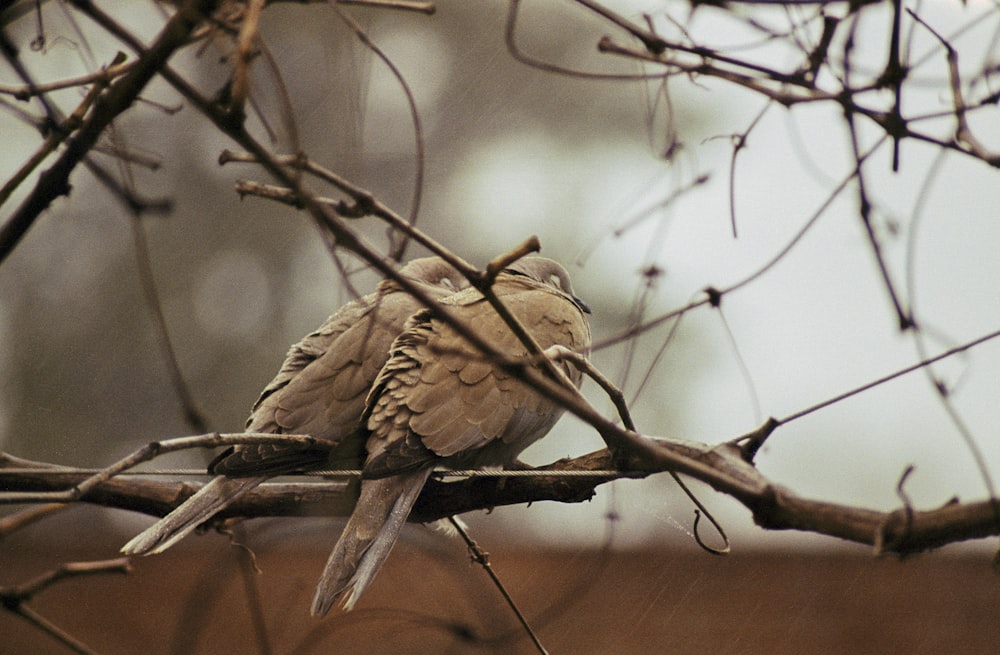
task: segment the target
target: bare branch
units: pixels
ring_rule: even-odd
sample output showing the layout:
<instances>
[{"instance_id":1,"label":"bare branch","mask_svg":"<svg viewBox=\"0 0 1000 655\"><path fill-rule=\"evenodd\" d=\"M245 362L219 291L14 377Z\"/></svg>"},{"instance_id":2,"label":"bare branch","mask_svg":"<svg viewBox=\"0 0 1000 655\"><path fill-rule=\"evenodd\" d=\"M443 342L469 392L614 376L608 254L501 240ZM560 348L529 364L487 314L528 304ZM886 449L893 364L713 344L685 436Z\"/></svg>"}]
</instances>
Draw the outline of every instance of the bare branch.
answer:
<instances>
[{"instance_id":1,"label":"bare branch","mask_svg":"<svg viewBox=\"0 0 1000 655\"><path fill-rule=\"evenodd\" d=\"M43 94L62 89L80 86L96 85L101 89L107 86L111 81L127 72L136 62L124 62L125 56L121 53L114 59L112 64L97 71L80 76L51 82L31 85L0 85L0 94L10 95L19 100L26 100L33 96Z\"/></svg>"},{"instance_id":2,"label":"bare branch","mask_svg":"<svg viewBox=\"0 0 1000 655\"><path fill-rule=\"evenodd\" d=\"M354 5L363 6L380 9L387 9L412 11L429 15L436 13L436 6L433 2L418 0L335 0L337 4L344 5Z\"/></svg>"},{"instance_id":3,"label":"bare branch","mask_svg":"<svg viewBox=\"0 0 1000 655\"><path fill-rule=\"evenodd\" d=\"M39 148L4 185L0 190L0 205L4 204L20 184L64 141L82 125L85 116L112 78L111 76L95 76L93 85L79 105L66 120L62 121L58 128L53 130ZM124 55L120 52L112 64L112 68L124 59Z\"/></svg>"},{"instance_id":4,"label":"bare branch","mask_svg":"<svg viewBox=\"0 0 1000 655\"><path fill-rule=\"evenodd\" d=\"M83 576L112 573L130 573L130 566L127 558L120 558L112 560L66 563L27 582L10 587L0 587L0 605L8 611L21 617L75 652L87 654L94 652L90 648L50 621L28 605L29 601L40 592L63 580Z\"/></svg>"},{"instance_id":5,"label":"bare branch","mask_svg":"<svg viewBox=\"0 0 1000 655\"><path fill-rule=\"evenodd\" d=\"M124 75L113 82L106 92L96 99L92 112L55 164L40 175L34 189L0 230L0 263L8 256L39 215L57 198L69 192L68 181L70 174L89 152L104 131L118 115L127 110L152 78L176 50L186 44L192 31L201 20L205 11L212 3L205 0L187 0L168 22L154 43Z\"/></svg>"},{"instance_id":6,"label":"bare branch","mask_svg":"<svg viewBox=\"0 0 1000 655\"><path fill-rule=\"evenodd\" d=\"M755 523L766 529L812 532L871 546L878 552L905 555L937 548L952 543L1000 534L992 501L960 503L951 501L939 508L920 511L909 507L887 512L803 498L768 479L746 461L740 448L728 442L713 446L682 440L644 437L649 452L640 469L616 471L613 454L607 449L571 459L558 461L526 473L517 471L445 482L431 478L420 497L411 516L413 521L428 522L471 511L548 500L573 503L591 499L597 487L616 479L643 477L660 472L679 472L699 480L738 500L752 512ZM273 516L346 516L352 511L355 498L345 482L326 483L271 483L263 485L220 512L216 520ZM200 488L200 484L114 478L93 484L80 496L79 501L164 516ZM0 497L21 492L25 502L45 502L45 491L81 487L93 477L80 473L60 473L61 467L27 461L4 455L0 459L0 480L5 491ZM203 436L170 440L179 446L183 439L201 445L207 442ZM582 473L570 476L558 475L567 471ZM234 443L229 438L218 443Z\"/></svg>"},{"instance_id":7,"label":"bare branch","mask_svg":"<svg viewBox=\"0 0 1000 655\"><path fill-rule=\"evenodd\" d=\"M548 652L543 645L531 625L502 582L500 578L493 569L488 555L471 537L462 523L453 517L449 517L450 523L466 544L469 550L472 561L479 565L490 578L492 582L501 594L505 602L511 609L538 652L544 654Z\"/></svg>"}]
</instances>

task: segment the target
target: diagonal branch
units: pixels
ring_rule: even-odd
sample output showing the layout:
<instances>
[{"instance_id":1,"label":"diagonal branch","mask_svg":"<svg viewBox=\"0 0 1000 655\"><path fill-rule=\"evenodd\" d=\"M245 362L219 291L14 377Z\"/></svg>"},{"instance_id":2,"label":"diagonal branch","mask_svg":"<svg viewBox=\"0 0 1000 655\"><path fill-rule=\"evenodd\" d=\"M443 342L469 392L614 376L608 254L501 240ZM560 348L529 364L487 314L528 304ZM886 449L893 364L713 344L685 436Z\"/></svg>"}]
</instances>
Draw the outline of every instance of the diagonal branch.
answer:
<instances>
[{"instance_id":1,"label":"diagonal branch","mask_svg":"<svg viewBox=\"0 0 1000 655\"><path fill-rule=\"evenodd\" d=\"M130 566L127 558L118 558L113 560L86 562L72 562L64 564L22 584L6 587L0 587L0 606L30 623L60 642L65 646L75 652L88 654L94 651L31 607L28 603L38 593L63 580L88 575L115 573L129 573Z\"/></svg>"},{"instance_id":2,"label":"diagonal branch","mask_svg":"<svg viewBox=\"0 0 1000 655\"><path fill-rule=\"evenodd\" d=\"M41 213L57 198L70 191L69 178L71 174L96 144L99 138L114 119L129 108L152 78L157 74L174 52L186 44L192 31L202 21L205 11L215 4L207 0L188 0L173 15L151 47L143 53L128 72L113 83L95 102L89 117L74 137L68 141L66 149L52 167L40 174L34 189L0 229L0 263L10 254Z\"/></svg>"}]
</instances>

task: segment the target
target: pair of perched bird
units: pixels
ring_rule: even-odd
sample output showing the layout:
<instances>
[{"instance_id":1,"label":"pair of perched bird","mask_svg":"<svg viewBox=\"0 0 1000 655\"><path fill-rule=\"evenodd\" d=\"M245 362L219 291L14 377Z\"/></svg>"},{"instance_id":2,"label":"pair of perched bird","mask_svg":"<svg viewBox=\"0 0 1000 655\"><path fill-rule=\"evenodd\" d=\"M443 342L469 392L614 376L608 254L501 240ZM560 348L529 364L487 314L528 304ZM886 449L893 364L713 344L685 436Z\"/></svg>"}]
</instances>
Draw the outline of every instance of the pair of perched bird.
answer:
<instances>
[{"instance_id":1,"label":"pair of perched bird","mask_svg":"<svg viewBox=\"0 0 1000 655\"><path fill-rule=\"evenodd\" d=\"M234 446L220 455L208 467L217 476L176 509L129 542L122 550L127 554L149 554L164 551L249 490L272 477L294 471L363 464L360 497L326 565L313 599L312 614L325 615L335 602L349 611L380 569L434 467L466 468L513 465L521 451L549 431L564 410L505 371L394 281L387 278L370 294L346 304L317 329L291 348L279 373L263 390L247 422L246 431L313 435L326 446L317 450L283 443ZM566 270L556 262L542 257L527 257L514 262L494 279L493 293L543 349L558 345L586 355L591 343L586 305L575 296ZM490 303L453 268L439 257L413 260L398 272L510 360L526 360L532 355ZM573 384L580 385L580 373L566 363L559 364Z\"/></svg>"}]
</instances>

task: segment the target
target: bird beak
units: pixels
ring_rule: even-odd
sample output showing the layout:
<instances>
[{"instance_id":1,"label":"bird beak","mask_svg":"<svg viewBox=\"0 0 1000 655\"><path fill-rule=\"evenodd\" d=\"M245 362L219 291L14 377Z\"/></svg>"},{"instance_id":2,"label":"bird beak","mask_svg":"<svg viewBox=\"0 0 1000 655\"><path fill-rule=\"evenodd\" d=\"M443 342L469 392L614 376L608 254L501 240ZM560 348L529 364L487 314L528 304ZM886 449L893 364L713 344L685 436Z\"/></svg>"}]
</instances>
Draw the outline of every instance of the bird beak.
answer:
<instances>
[{"instance_id":1,"label":"bird beak","mask_svg":"<svg viewBox=\"0 0 1000 655\"><path fill-rule=\"evenodd\" d=\"M581 299L575 295L571 295L572 300L578 307L581 311L587 314L592 314L591 308Z\"/></svg>"}]
</instances>

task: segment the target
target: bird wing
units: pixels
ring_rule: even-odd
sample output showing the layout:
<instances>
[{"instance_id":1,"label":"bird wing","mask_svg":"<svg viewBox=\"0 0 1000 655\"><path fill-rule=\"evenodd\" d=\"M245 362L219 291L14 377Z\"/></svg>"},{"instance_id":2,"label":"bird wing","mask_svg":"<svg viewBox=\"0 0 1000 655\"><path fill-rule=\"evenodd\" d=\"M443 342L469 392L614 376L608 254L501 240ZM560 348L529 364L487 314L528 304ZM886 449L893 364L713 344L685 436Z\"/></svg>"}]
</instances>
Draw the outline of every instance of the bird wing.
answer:
<instances>
[{"instance_id":1,"label":"bird wing","mask_svg":"<svg viewBox=\"0 0 1000 655\"><path fill-rule=\"evenodd\" d=\"M410 315L422 308L420 302L389 281L383 281L377 291L345 305L320 327L291 348L279 373L266 387L257 401L247 422L246 431L310 435L325 442L313 448L292 444L255 444L235 447L217 457L210 466L210 472L229 476L275 474L330 464L335 467L358 468L363 459L365 437L360 422L367 394L388 356L389 348ZM432 297L443 297L452 293L450 289L422 284Z\"/></svg>"},{"instance_id":2,"label":"bird wing","mask_svg":"<svg viewBox=\"0 0 1000 655\"><path fill-rule=\"evenodd\" d=\"M476 348L429 311L415 313L393 345L390 358L377 379L368 400L367 426L371 433L364 473L369 477L380 477L419 468L445 460L451 465L476 466L509 464L525 447L545 434L560 417L562 409L485 357ZM521 276L501 275L494 286L494 292L543 348L558 344L584 353L590 346L590 330L580 308L566 295L545 284ZM527 358L529 352L494 309L479 293L471 290L451 297L444 304L454 306L463 321L512 361ZM575 369L566 371L575 384L581 378Z\"/></svg>"}]
</instances>

